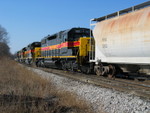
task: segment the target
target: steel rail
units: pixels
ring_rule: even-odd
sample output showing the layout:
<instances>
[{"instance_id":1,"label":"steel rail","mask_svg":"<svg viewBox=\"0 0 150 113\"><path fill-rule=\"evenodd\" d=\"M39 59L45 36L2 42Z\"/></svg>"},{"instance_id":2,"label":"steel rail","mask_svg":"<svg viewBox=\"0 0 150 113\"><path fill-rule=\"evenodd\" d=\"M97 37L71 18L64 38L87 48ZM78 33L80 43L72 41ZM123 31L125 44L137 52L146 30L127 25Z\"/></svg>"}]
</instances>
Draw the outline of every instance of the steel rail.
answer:
<instances>
[{"instance_id":1,"label":"steel rail","mask_svg":"<svg viewBox=\"0 0 150 113\"><path fill-rule=\"evenodd\" d=\"M75 80L86 83L91 84L98 86L101 86L102 87L111 89L116 90L123 92L124 92L135 95L141 97L148 99L150 99L150 85L147 85L143 83L139 82L135 82L130 80L129 82L129 80L115 79L110 79L102 77L98 77L94 75L86 75L81 73L71 72L55 69L43 68L42 68L35 68L49 73L58 74L56 75L63 77L61 76L65 77Z\"/></svg>"}]
</instances>

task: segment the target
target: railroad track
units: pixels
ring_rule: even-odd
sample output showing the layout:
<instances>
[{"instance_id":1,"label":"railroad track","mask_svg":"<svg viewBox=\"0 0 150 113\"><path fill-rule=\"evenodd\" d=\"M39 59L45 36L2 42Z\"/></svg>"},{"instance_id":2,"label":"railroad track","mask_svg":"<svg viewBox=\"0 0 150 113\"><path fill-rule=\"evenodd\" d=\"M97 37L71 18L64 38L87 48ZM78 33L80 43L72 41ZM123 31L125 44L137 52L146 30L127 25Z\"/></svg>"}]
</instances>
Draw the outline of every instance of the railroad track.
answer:
<instances>
[{"instance_id":1,"label":"railroad track","mask_svg":"<svg viewBox=\"0 0 150 113\"><path fill-rule=\"evenodd\" d=\"M43 71L59 75L59 76L63 76L79 81L86 83L88 83L99 86L112 89L114 90L118 90L119 91L128 93L133 94L137 96L139 96L143 98L150 99L150 82L149 80L145 82L142 82L130 80L117 78L113 79L111 79L104 77L101 76L99 77L95 75L86 75L82 73L70 72L56 69L42 68L36 68L42 70L43 70Z\"/></svg>"}]
</instances>

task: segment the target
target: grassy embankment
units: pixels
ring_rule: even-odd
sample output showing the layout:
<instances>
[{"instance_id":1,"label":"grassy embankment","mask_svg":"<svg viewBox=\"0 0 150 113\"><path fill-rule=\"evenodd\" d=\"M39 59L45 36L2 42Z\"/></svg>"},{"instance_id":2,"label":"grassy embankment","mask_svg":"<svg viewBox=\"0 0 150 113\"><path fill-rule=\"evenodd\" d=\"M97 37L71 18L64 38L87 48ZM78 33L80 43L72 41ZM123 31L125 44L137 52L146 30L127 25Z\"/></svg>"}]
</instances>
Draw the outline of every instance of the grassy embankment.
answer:
<instances>
[{"instance_id":1,"label":"grassy embankment","mask_svg":"<svg viewBox=\"0 0 150 113\"><path fill-rule=\"evenodd\" d=\"M43 79L39 76L36 75L36 73L30 71L24 68L14 61L13 61L7 58L3 59L0 59L0 109L1 113L46 113L91 113L91 111L88 107L88 106L84 101L80 100L77 99L76 95L66 92L56 91L54 86L50 83L50 81Z\"/></svg>"}]
</instances>

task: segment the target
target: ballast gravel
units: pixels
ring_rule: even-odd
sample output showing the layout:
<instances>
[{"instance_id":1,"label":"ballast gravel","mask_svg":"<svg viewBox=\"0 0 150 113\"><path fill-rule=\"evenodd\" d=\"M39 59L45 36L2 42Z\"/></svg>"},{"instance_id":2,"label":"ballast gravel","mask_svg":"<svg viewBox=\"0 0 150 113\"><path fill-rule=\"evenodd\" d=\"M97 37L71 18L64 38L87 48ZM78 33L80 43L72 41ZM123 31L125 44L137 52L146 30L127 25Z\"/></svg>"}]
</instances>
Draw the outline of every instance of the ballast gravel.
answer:
<instances>
[{"instance_id":1,"label":"ballast gravel","mask_svg":"<svg viewBox=\"0 0 150 113\"><path fill-rule=\"evenodd\" d=\"M58 90L62 90L72 92L77 94L80 99L84 99L86 102L90 104L94 112L95 113L100 113L100 111L102 111L108 113L150 113L150 100L141 99L141 98L134 95L121 92L111 89L104 88L90 84L88 84L74 80L64 77L59 76L55 74L45 72L41 70L32 68L28 68L31 70L32 70L37 73L44 78L49 79L50 79L53 85L55 85Z\"/></svg>"}]
</instances>

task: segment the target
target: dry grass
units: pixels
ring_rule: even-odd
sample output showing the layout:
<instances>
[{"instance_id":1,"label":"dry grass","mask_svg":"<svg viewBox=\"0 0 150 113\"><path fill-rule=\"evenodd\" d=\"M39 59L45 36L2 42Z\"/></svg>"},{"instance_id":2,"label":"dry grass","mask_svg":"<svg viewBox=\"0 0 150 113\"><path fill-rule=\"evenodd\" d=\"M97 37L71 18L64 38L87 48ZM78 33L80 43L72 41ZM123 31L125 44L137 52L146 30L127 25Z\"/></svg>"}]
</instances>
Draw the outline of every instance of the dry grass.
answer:
<instances>
[{"instance_id":1,"label":"dry grass","mask_svg":"<svg viewBox=\"0 0 150 113\"><path fill-rule=\"evenodd\" d=\"M71 113L92 113L88 106L84 101L80 100L77 99L77 96L69 92L66 92L56 91L54 86L51 85L50 81L43 79L39 76L38 77L35 73L23 68L23 66L21 66L14 61L13 61L8 58L4 58L6 59L0 59L0 109L1 113L38 113L36 112L43 113Z\"/></svg>"},{"instance_id":2,"label":"dry grass","mask_svg":"<svg viewBox=\"0 0 150 113\"><path fill-rule=\"evenodd\" d=\"M2 59L4 60L0 60L0 89L0 94L11 94L28 96L28 95L36 97L42 97L46 95L50 90L50 83L45 80L40 78L40 77L35 75L35 73L29 71L20 66L14 61L12 61L8 59Z\"/></svg>"}]
</instances>

